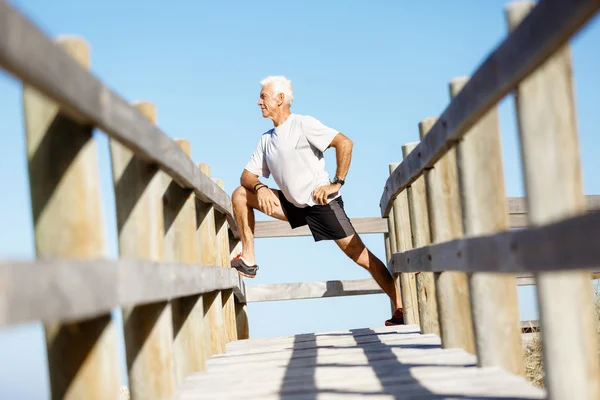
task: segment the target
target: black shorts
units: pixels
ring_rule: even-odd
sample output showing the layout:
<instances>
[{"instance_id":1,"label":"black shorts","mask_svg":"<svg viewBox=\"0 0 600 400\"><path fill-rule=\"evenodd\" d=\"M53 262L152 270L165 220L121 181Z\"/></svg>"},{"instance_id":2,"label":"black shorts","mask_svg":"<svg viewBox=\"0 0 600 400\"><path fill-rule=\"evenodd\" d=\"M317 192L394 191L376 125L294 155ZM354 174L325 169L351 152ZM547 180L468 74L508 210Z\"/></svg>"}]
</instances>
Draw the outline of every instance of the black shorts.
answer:
<instances>
[{"instance_id":1,"label":"black shorts","mask_svg":"<svg viewBox=\"0 0 600 400\"><path fill-rule=\"evenodd\" d=\"M317 205L300 208L289 202L280 190L277 190L281 205L284 213L288 220L292 229L302 226L308 225L315 241L316 242L323 240L335 240L344 238L356 233L356 232L344 210L341 196L333 200L328 205Z\"/></svg>"}]
</instances>

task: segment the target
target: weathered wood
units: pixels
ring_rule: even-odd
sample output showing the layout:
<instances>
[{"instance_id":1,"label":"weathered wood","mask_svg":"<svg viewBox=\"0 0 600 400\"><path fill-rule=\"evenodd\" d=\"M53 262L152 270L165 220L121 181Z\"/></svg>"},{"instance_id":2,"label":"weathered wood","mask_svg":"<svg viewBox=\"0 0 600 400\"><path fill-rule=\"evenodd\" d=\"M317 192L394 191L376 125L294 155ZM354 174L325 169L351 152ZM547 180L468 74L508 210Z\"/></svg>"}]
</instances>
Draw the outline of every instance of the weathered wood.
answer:
<instances>
[{"instance_id":1,"label":"weathered wood","mask_svg":"<svg viewBox=\"0 0 600 400\"><path fill-rule=\"evenodd\" d=\"M397 236L395 226L395 220L394 209L392 209L387 219L388 233L387 244L389 244L391 255L397 251ZM396 290L400 292L400 300L402 303L402 297L401 288L399 282L399 277L394 276L390 266L388 264L388 269L394 278L394 282ZM390 300L390 308L393 314L396 310L396 306L395 302Z\"/></svg>"},{"instance_id":2,"label":"weathered wood","mask_svg":"<svg viewBox=\"0 0 600 400\"><path fill-rule=\"evenodd\" d=\"M235 299L232 289L221 291L222 301L222 309L223 315L225 343L237 340L236 316L235 309ZM217 246L216 250L219 255L220 259L219 265L225 268L231 269L231 255L228 231L228 224L225 216L217 212L215 215L215 220L217 240ZM218 178L214 180L220 188L224 188L224 182Z\"/></svg>"},{"instance_id":3,"label":"weathered wood","mask_svg":"<svg viewBox=\"0 0 600 400\"><path fill-rule=\"evenodd\" d=\"M197 233L200 243L200 265L216 265L221 266L221 256L217 250L218 244L216 230L215 209L212 205L197 201L196 205L198 226ZM206 331L206 339L210 345L210 350L209 355L221 354L225 350L224 329L224 323L222 309L222 299L220 290L217 290L203 295L203 301ZM208 177L210 177L210 168L208 164L198 164L199 170Z\"/></svg>"},{"instance_id":4,"label":"weathered wood","mask_svg":"<svg viewBox=\"0 0 600 400\"><path fill-rule=\"evenodd\" d=\"M245 297L241 296L245 290L236 271L214 266L203 266L172 263L160 263L142 260L81 260L55 259L35 261L5 261L0 263L0 286L4 289L0 294L0 325L6 325L38 321L48 322L59 321L72 322L77 320L93 318L108 313L116 307L131 307L138 304L154 303L197 294L232 288L241 302L245 302Z\"/></svg>"},{"instance_id":5,"label":"weathered wood","mask_svg":"<svg viewBox=\"0 0 600 400\"><path fill-rule=\"evenodd\" d=\"M415 181L408 189L408 203L413 245L412 247L421 247L430 244L429 219L427 211L427 207L425 183L425 178L422 176ZM440 334L439 325L439 318L437 308L434 277L432 272L420 272L416 274L416 290L421 331L423 334L432 333L438 335ZM416 147L416 143L411 143L403 146L404 158Z\"/></svg>"},{"instance_id":6,"label":"weathered wood","mask_svg":"<svg viewBox=\"0 0 600 400\"><path fill-rule=\"evenodd\" d=\"M191 399L201 397L215 399L258 398L262 399L297 398L337 398L348 397L413 398L499 398L540 399L546 396L542 390L534 388L522 378L511 375L498 368L475 368L475 357L459 349L439 349L440 339L432 335L407 334L407 329L417 332L418 328L414 326L393 327L396 328L366 329L318 334L307 334L290 337L263 339L252 339L231 344L226 354L210 360L207 373L191 375L181 387L179 399Z\"/></svg>"},{"instance_id":7,"label":"weathered wood","mask_svg":"<svg viewBox=\"0 0 600 400\"><path fill-rule=\"evenodd\" d=\"M555 48L551 58L544 62L536 72L521 82L516 91L516 106L529 220L532 226L542 225L584 213L585 206L574 98L571 57L568 43ZM590 271L564 271L551 273L541 273L536 276L546 384L551 399L600 399L600 365L592 287L589 281ZM512 3L507 8L508 29L513 32L523 31L537 9L531 2ZM597 227L592 235L597 238L599 231ZM590 250L599 245L590 243ZM561 248L566 244L560 243Z\"/></svg>"},{"instance_id":8,"label":"weathered wood","mask_svg":"<svg viewBox=\"0 0 600 400\"><path fill-rule=\"evenodd\" d=\"M285 300L293 300L334 297L380 294L385 294L372 278L366 278L368 279L333 281L301 282L294 283L251 285L247 286L247 290L248 302L276 301ZM515 273L516 285L535 285L534 275L526 273ZM594 272L590 279L600 279L600 272ZM241 286L236 286L233 291L237 290ZM247 300L237 300L243 303ZM421 275L423 273L418 273L417 276Z\"/></svg>"},{"instance_id":9,"label":"weathered wood","mask_svg":"<svg viewBox=\"0 0 600 400\"><path fill-rule=\"evenodd\" d=\"M451 150L436 163L434 168L425 171L427 209L429 217L431 239L432 243L444 242L463 235L460 200L458 190L455 151ZM475 354L475 347L470 308L468 282L467 277L464 273L452 271L446 271L435 275L436 291L440 331L444 348L455 347L463 348L470 353ZM422 141L428 137L428 133L437 118L428 118L419 122L420 137ZM419 145L412 153L418 151Z\"/></svg>"},{"instance_id":10,"label":"weathered wood","mask_svg":"<svg viewBox=\"0 0 600 400\"><path fill-rule=\"evenodd\" d=\"M289 300L331 297L350 296L384 293L373 278L368 279L350 280L340 281L342 280L328 281L304 282L277 284L270 284L250 285L246 287L246 297L248 303L253 302Z\"/></svg>"},{"instance_id":11,"label":"weathered wood","mask_svg":"<svg viewBox=\"0 0 600 400\"><path fill-rule=\"evenodd\" d=\"M407 193L403 192L394 200L393 211L393 224L396 242L395 248L399 251L403 251L412 248L412 237L408 207ZM402 300L402 305L405 323L408 324L413 324L418 322L418 302L416 296L416 284L414 274L410 274L400 273L393 276L397 287L399 288ZM390 163L389 168L390 175L398 167L399 163Z\"/></svg>"},{"instance_id":12,"label":"weathered wood","mask_svg":"<svg viewBox=\"0 0 600 400\"><path fill-rule=\"evenodd\" d=\"M275 220L277 221L256 221L255 232L255 238L295 237L298 236L311 236L312 234L307 226L291 229L288 222ZM388 218L374 217L359 217L350 219L357 233L362 234L367 234L388 233ZM521 228L527 226L527 212L524 198L518 197L508 197L509 221L511 228ZM587 211L600 211L600 195L586 195ZM423 182L423 178L418 178L418 182ZM414 181L411 186L415 185Z\"/></svg>"},{"instance_id":13,"label":"weathered wood","mask_svg":"<svg viewBox=\"0 0 600 400\"><path fill-rule=\"evenodd\" d=\"M481 120L472 127L457 145L456 150L464 231L465 237L469 237L509 230L509 225L502 159L499 120L497 108L492 108ZM478 365L482 367L499 366L512 373L523 376L525 371L523 349L519 322L520 318L516 284L516 279L512 274L474 273L469 276L471 306L478 361ZM452 98L456 97L467 82L469 77L454 78L450 83L450 93Z\"/></svg>"},{"instance_id":14,"label":"weathered wood","mask_svg":"<svg viewBox=\"0 0 600 400\"><path fill-rule=\"evenodd\" d=\"M63 113L59 106L25 82L23 86L23 102L32 214L33 218L36 257L41 258L89 259L104 256L105 248L96 143L92 136L92 127L75 121ZM69 324L47 323L45 327L50 386L52 398L69 399L93 399L116 398L119 388L117 353L115 329L110 317L110 309L90 319ZM60 38L56 47L70 63L85 71L89 66L89 47L83 39L72 37ZM10 302L2 307L5 313L15 313ZM13 290L11 286L2 285L2 292ZM0 10L0 32L5 27ZM41 267L40 273L49 272ZM35 273L27 278L35 279Z\"/></svg>"},{"instance_id":15,"label":"weathered wood","mask_svg":"<svg viewBox=\"0 0 600 400\"><path fill-rule=\"evenodd\" d=\"M204 370L208 352L208 343L198 338L206 338L204 322L204 312L202 295L193 295L174 299L171 303L172 307L174 340L173 344L175 375L176 387L191 373ZM181 188L176 181L169 179L168 185L163 197L165 236L165 260L177 263L192 265L196 264L199 256L199 243L196 239L196 221L195 196L191 190ZM180 139L176 141L188 157L191 157L191 146L189 141Z\"/></svg>"},{"instance_id":16,"label":"weathered wood","mask_svg":"<svg viewBox=\"0 0 600 400\"><path fill-rule=\"evenodd\" d=\"M255 238L293 237L298 236L311 236L311 232L307 226L292 229L287 221L256 221L255 230ZM367 234L388 233L387 218L375 217L366 217L364 218L351 218L350 221L358 234Z\"/></svg>"},{"instance_id":17,"label":"weathered wood","mask_svg":"<svg viewBox=\"0 0 600 400\"><path fill-rule=\"evenodd\" d=\"M160 261L164 259L165 235L163 208L163 195L168 178L153 164L149 164L116 140L110 139L110 145L117 218L119 254L122 259L132 258L153 261ZM141 398L170 399L174 394L176 389L173 357L173 332L172 309L169 300L153 303L146 303L123 309L124 328L127 368L132 398ZM156 111L154 105L148 102L140 102L135 105L151 124L156 124Z\"/></svg>"},{"instance_id":18,"label":"weathered wood","mask_svg":"<svg viewBox=\"0 0 600 400\"><path fill-rule=\"evenodd\" d=\"M425 169L433 167L440 158L483 116L513 89L522 80L533 72L567 42L595 13L600 7L600 0L546 0L539 2L523 24L517 28L497 47L490 54L474 73L471 79L457 98L451 102L426 138L420 143L415 152L402 163L392 176L388 178L380 201L381 215L387 216L392 206L392 202L396 195L403 190L422 174Z\"/></svg>"},{"instance_id":19,"label":"weathered wood","mask_svg":"<svg viewBox=\"0 0 600 400\"><path fill-rule=\"evenodd\" d=\"M249 325L248 321L247 308L246 304L236 302L235 305L236 318L237 336L238 340L242 340L247 339L250 337Z\"/></svg>"},{"instance_id":20,"label":"weathered wood","mask_svg":"<svg viewBox=\"0 0 600 400\"><path fill-rule=\"evenodd\" d=\"M6 2L0 2L0 66L60 105L62 110L83 126L96 126L148 163L157 164L184 187L193 189L195 194L205 202L211 203L223 213L227 214L230 225L237 237L237 231L233 217L230 197L214 183L200 172L173 140L151 123L138 111L58 47L35 25Z\"/></svg>"},{"instance_id":21,"label":"weathered wood","mask_svg":"<svg viewBox=\"0 0 600 400\"><path fill-rule=\"evenodd\" d=\"M407 272L426 271L431 272L450 271L512 273L524 272L533 273L548 271L589 270L600 263L600 249L595 245L595 236L600 228L600 213L592 213L565 219L565 220L537 227L463 239L459 239L412 250L402 253L395 253L392 258L393 270Z\"/></svg>"}]
</instances>

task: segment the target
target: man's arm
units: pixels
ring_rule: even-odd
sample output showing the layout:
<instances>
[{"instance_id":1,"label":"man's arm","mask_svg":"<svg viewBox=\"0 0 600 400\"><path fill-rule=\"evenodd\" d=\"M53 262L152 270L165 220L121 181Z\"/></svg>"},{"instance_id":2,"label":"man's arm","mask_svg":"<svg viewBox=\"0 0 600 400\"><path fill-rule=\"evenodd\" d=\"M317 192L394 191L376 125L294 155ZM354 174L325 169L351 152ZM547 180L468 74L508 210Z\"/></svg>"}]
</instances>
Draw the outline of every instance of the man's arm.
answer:
<instances>
[{"instance_id":1,"label":"man's arm","mask_svg":"<svg viewBox=\"0 0 600 400\"><path fill-rule=\"evenodd\" d=\"M337 133L327 148L333 147L336 151L336 176L343 180L346 178L349 168L351 162L353 143L350 139L341 133ZM316 204L327 204L327 200L330 195L338 192L341 188L341 184L337 183L323 186L316 189L313 194Z\"/></svg>"},{"instance_id":2,"label":"man's arm","mask_svg":"<svg viewBox=\"0 0 600 400\"><path fill-rule=\"evenodd\" d=\"M334 138L329 146L335 148L336 152L336 176L343 180L346 178L350 166L352 154L353 144L352 140L347 137L341 133L338 133Z\"/></svg>"},{"instance_id":3,"label":"man's arm","mask_svg":"<svg viewBox=\"0 0 600 400\"><path fill-rule=\"evenodd\" d=\"M244 169L240 179L240 184L247 189L253 192L255 191L254 188L257 184L261 183L259 179L258 180L258 176L245 169Z\"/></svg>"}]
</instances>

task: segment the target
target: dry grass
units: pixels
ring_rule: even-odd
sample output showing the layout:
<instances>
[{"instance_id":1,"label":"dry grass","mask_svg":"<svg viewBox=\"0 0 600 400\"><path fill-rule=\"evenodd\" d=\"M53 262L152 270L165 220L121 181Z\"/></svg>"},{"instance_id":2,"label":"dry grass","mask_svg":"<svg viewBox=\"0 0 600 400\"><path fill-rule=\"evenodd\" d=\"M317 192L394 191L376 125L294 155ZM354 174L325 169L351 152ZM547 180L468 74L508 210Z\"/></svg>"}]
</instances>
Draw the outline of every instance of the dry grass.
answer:
<instances>
[{"instance_id":1,"label":"dry grass","mask_svg":"<svg viewBox=\"0 0 600 400\"><path fill-rule=\"evenodd\" d=\"M542 346L539 334L534 334L532 339L525 348L525 368L526 378L536 386L544 388L545 384L543 364L542 353ZM599 346L600 349L600 283L595 286L595 308L597 320L597 330Z\"/></svg>"}]
</instances>

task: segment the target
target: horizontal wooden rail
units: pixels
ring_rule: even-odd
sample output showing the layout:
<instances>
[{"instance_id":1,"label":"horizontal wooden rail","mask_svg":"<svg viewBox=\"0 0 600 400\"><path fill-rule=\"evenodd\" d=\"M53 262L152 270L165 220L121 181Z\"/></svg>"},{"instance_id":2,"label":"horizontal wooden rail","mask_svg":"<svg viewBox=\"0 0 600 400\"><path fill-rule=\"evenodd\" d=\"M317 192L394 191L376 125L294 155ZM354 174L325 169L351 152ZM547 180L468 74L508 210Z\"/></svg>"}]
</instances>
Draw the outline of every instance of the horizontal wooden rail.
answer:
<instances>
[{"instance_id":1,"label":"horizontal wooden rail","mask_svg":"<svg viewBox=\"0 0 600 400\"><path fill-rule=\"evenodd\" d=\"M372 278L367 279L351 280L343 280L275 284L250 285L246 286L246 298L248 303L253 302L258 302L288 300L334 297L363 295L384 293Z\"/></svg>"},{"instance_id":2,"label":"horizontal wooden rail","mask_svg":"<svg viewBox=\"0 0 600 400\"><path fill-rule=\"evenodd\" d=\"M391 208L394 198L422 174L424 170L430 168L497 103L558 50L590 19L600 7L600 0L541 0L531 12L487 58L473 74L468 82L451 102L430 131L387 180L380 202L381 216L387 216Z\"/></svg>"},{"instance_id":3,"label":"horizontal wooden rail","mask_svg":"<svg viewBox=\"0 0 600 400\"><path fill-rule=\"evenodd\" d=\"M597 243L597 233L600 229L600 213L595 212L570 218L544 226L475 237L459 239L410 250L402 253L394 253L390 261L390 265L395 273L406 272L440 272L445 271L513 273L587 269L600 265L600 248Z\"/></svg>"},{"instance_id":4,"label":"horizontal wooden rail","mask_svg":"<svg viewBox=\"0 0 600 400\"><path fill-rule=\"evenodd\" d=\"M0 66L62 106L63 111L79 122L97 127L147 161L158 165L184 188L191 189L202 201L213 204L218 211L226 215L233 235L239 237L233 216L230 196L215 183L198 169L177 143L155 126L134 107L90 73L25 17L6 3L0 0Z\"/></svg>"},{"instance_id":5,"label":"horizontal wooden rail","mask_svg":"<svg viewBox=\"0 0 600 400\"><path fill-rule=\"evenodd\" d=\"M383 292L374 279L369 278L365 279L304 282L277 284L248 285L245 287L246 293L246 300L248 303L257 302L280 301L289 300L312 299L331 297L356 296L361 295L383 294ZM535 280L533 274L521 273L516 274L518 286L528 286L535 285ZM596 279L600 278L600 272L594 272L591 278Z\"/></svg>"},{"instance_id":6,"label":"horizontal wooden rail","mask_svg":"<svg viewBox=\"0 0 600 400\"><path fill-rule=\"evenodd\" d=\"M240 302L245 303L245 285L236 270L228 268L133 260L94 260L90 261L41 260L37 261L0 262L0 326L34 321L53 322L83 319L107 313L116 307L124 307L163 301L190 295L212 292L217 290L232 289Z\"/></svg>"},{"instance_id":7,"label":"horizontal wooden rail","mask_svg":"<svg viewBox=\"0 0 600 400\"><path fill-rule=\"evenodd\" d=\"M290 227L289 223L284 221L275 220L273 221L257 221L255 225L255 238L295 237L300 236L310 236L312 235L307 225L293 229ZM388 233L387 219L378 217L365 217L363 218L351 218L351 223L359 234Z\"/></svg>"},{"instance_id":8,"label":"horizontal wooden rail","mask_svg":"<svg viewBox=\"0 0 600 400\"><path fill-rule=\"evenodd\" d=\"M273 221L257 221L255 228L255 238L295 237L300 236L311 236L311 232L307 226L291 229L288 222L275 220ZM358 234L367 234L388 233L388 227L387 218L375 217L362 217L358 218L351 218L351 222L356 230ZM523 228L528 226L527 219L527 210L524 197L508 197L509 220L511 228ZM588 211L600 211L600 195L587 195L586 199Z\"/></svg>"}]
</instances>

